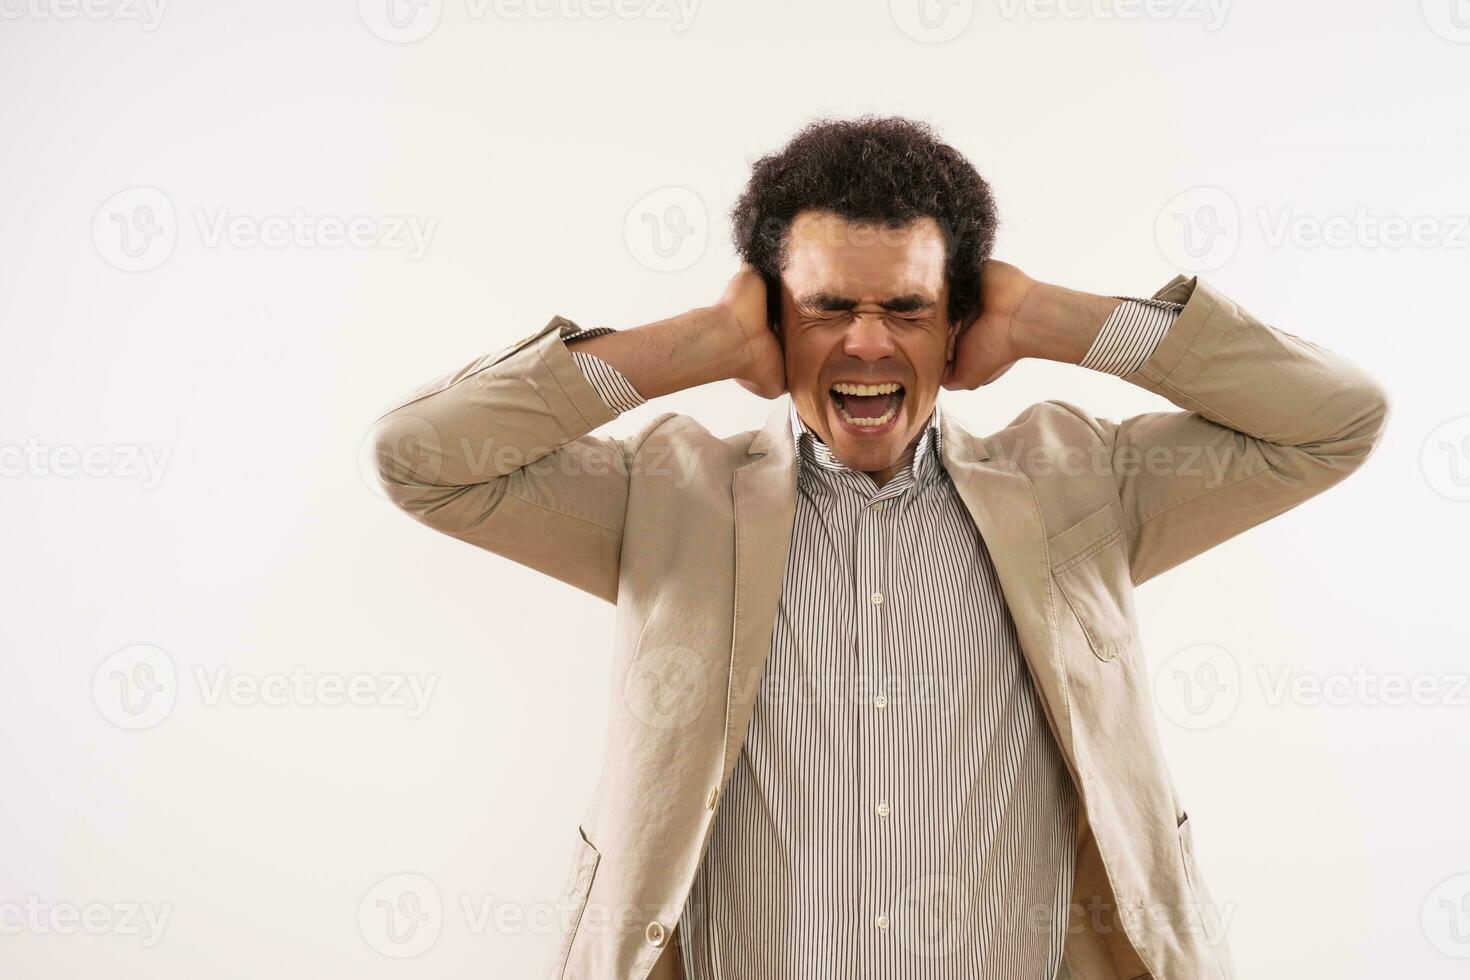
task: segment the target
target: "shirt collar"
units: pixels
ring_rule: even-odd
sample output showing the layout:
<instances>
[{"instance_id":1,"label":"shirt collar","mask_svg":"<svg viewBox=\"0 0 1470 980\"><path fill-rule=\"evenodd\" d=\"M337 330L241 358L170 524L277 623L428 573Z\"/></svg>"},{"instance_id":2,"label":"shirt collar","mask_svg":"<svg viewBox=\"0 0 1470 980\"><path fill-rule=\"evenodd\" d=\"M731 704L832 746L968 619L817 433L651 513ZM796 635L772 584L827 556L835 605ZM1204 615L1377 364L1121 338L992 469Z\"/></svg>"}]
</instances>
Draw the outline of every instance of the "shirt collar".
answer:
<instances>
[{"instance_id":1,"label":"shirt collar","mask_svg":"<svg viewBox=\"0 0 1470 980\"><path fill-rule=\"evenodd\" d=\"M789 404L790 424L798 462L798 475L805 466L832 472L855 472L834 457L830 449L800 417L795 408L794 399ZM933 477L942 469L941 434L941 410L937 398L932 413L921 433L908 469L901 476L910 476L913 482L921 482Z\"/></svg>"}]
</instances>

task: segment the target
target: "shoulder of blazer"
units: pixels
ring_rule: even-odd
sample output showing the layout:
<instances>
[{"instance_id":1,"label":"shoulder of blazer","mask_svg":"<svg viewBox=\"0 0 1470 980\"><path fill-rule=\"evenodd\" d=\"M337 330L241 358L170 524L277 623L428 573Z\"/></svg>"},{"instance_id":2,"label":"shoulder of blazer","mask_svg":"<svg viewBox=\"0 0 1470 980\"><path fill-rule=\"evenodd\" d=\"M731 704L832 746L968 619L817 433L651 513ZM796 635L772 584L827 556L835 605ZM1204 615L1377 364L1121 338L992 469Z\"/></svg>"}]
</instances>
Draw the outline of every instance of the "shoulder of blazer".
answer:
<instances>
[{"instance_id":1,"label":"shoulder of blazer","mask_svg":"<svg viewBox=\"0 0 1470 980\"><path fill-rule=\"evenodd\" d=\"M1028 406L1002 429L983 437L972 437L981 458L987 457L1022 465L1028 453L1039 450L1050 452L1073 446L1090 447L1106 441L1104 429L1093 416L1077 406L1058 400L1049 400Z\"/></svg>"}]
</instances>

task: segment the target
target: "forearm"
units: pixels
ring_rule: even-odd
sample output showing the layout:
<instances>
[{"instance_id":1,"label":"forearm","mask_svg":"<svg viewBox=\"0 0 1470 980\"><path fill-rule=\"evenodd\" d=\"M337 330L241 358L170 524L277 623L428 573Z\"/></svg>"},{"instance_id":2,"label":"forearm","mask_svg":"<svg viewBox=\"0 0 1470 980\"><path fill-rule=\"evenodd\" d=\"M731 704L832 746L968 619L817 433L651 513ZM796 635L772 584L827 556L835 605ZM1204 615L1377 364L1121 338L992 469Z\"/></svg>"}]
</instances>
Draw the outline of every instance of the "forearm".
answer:
<instances>
[{"instance_id":1,"label":"forearm","mask_svg":"<svg viewBox=\"0 0 1470 980\"><path fill-rule=\"evenodd\" d=\"M1015 312L1011 332L1011 340L1018 357L1031 357L1076 364L1084 358L1110 314L1123 302L1120 298L1092 294L1038 281L1032 286Z\"/></svg>"},{"instance_id":2,"label":"forearm","mask_svg":"<svg viewBox=\"0 0 1470 980\"><path fill-rule=\"evenodd\" d=\"M737 377L748 354L738 331L730 328L728 314L716 307L705 307L692 310L674 317L635 328L608 333L576 342L574 348L577 352L595 356L620 373L645 400L705 384Z\"/></svg>"}]
</instances>

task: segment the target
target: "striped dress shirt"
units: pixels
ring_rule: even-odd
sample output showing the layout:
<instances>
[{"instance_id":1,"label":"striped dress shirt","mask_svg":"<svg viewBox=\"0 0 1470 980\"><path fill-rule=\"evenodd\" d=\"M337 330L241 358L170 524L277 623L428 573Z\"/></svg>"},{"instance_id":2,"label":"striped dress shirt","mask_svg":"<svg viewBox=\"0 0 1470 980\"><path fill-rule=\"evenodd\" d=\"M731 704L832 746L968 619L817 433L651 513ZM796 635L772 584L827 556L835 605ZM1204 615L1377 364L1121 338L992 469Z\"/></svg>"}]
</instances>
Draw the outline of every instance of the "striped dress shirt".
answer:
<instances>
[{"instance_id":1,"label":"striped dress shirt","mask_svg":"<svg viewBox=\"0 0 1470 980\"><path fill-rule=\"evenodd\" d=\"M908 464L880 489L868 475L841 464L791 408L791 427L797 450L797 500L790 548L771 645L749 728L679 923L683 968L691 980L1051 980L1061 966L1076 854L1077 800L1033 684L987 548L943 466L937 404ZM1179 305L1124 297L1102 328L1081 365L1124 376L1143 364L1178 315ZM575 362L611 408L623 412L644 401L625 377L599 358L572 350ZM568 344L608 331L603 328L569 337Z\"/></svg>"}]
</instances>

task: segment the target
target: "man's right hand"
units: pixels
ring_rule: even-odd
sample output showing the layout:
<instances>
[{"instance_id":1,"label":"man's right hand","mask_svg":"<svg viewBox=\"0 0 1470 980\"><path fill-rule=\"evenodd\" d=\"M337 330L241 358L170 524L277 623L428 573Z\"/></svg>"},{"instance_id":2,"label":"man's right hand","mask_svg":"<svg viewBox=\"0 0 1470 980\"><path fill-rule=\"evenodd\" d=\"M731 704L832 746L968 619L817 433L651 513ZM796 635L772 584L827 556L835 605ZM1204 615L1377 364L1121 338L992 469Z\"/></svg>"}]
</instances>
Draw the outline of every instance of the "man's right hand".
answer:
<instances>
[{"instance_id":1,"label":"man's right hand","mask_svg":"<svg viewBox=\"0 0 1470 980\"><path fill-rule=\"evenodd\" d=\"M745 264L730 281L715 308L728 317L731 329L737 330L743 339L742 347L744 354L733 377L746 389L764 398L775 398L786 392L784 353L775 330L768 318L767 292L762 275L753 267Z\"/></svg>"}]
</instances>

